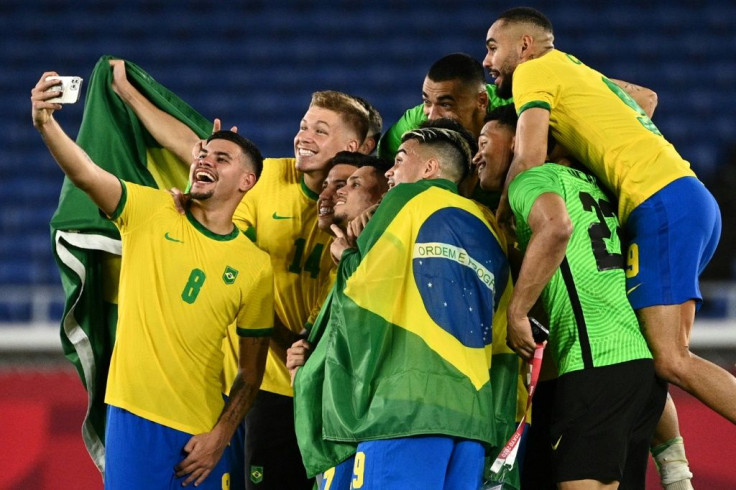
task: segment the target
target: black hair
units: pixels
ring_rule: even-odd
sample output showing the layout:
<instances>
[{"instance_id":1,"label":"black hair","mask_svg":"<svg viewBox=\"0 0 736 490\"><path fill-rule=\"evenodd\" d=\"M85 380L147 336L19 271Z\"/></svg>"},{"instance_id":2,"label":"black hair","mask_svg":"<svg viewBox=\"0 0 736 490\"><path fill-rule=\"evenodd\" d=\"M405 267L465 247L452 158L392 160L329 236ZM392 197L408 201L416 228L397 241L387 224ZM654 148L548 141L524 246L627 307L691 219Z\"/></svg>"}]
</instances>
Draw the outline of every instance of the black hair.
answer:
<instances>
[{"instance_id":1,"label":"black hair","mask_svg":"<svg viewBox=\"0 0 736 490\"><path fill-rule=\"evenodd\" d=\"M507 104L495 108L487 114L484 119L485 123L492 121L496 121L500 124L509 128L515 133L518 120L518 117L515 110L514 104Z\"/></svg>"},{"instance_id":2,"label":"black hair","mask_svg":"<svg viewBox=\"0 0 736 490\"><path fill-rule=\"evenodd\" d=\"M510 23L529 23L541 28L546 32L553 33L553 27L551 21L542 12L530 7L516 7L504 11L496 20L503 20Z\"/></svg>"},{"instance_id":3,"label":"black hair","mask_svg":"<svg viewBox=\"0 0 736 490\"><path fill-rule=\"evenodd\" d=\"M263 167L263 157L257 146L251 141L235 132L227 130L220 130L210 135L206 141L208 143L213 140L217 139L221 139L233 142L239 146L243 152L244 155L248 157L253 167L256 179L260 178Z\"/></svg>"},{"instance_id":4,"label":"black hair","mask_svg":"<svg viewBox=\"0 0 736 490\"><path fill-rule=\"evenodd\" d=\"M339 164L343 164L352 165L358 168L369 166L376 168L377 172L383 174L391 168L392 164L381 158L356 152L346 151L340 151L329 161L329 167Z\"/></svg>"},{"instance_id":5,"label":"black hair","mask_svg":"<svg viewBox=\"0 0 736 490\"><path fill-rule=\"evenodd\" d=\"M484 71L483 67L480 62L469 55L464 53L454 53L443 57L436 61L430 68L426 77L435 82L441 82L454 80L458 80L465 84L469 85L476 84L481 85L486 83Z\"/></svg>"},{"instance_id":6,"label":"black hair","mask_svg":"<svg viewBox=\"0 0 736 490\"><path fill-rule=\"evenodd\" d=\"M434 126L421 128L405 132L402 136L402 143L411 140L416 140L421 144L434 148L444 158L440 158L440 165L443 170L454 177L448 180L453 180L456 184L462 181L468 175L473 154L466 138L459 132L453 129L448 129L444 127L438 127Z\"/></svg>"},{"instance_id":7,"label":"black hair","mask_svg":"<svg viewBox=\"0 0 736 490\"><path fill-rule=\"evenodd\" d=\"M437 119L424 121L420 124L420 128L430 128L432 127L449 129L457 132L464 137L470 148L471 156L478 152L477 138L460 123L456 120L448 118L439 118Z\"/></svg>"}]
</instances>

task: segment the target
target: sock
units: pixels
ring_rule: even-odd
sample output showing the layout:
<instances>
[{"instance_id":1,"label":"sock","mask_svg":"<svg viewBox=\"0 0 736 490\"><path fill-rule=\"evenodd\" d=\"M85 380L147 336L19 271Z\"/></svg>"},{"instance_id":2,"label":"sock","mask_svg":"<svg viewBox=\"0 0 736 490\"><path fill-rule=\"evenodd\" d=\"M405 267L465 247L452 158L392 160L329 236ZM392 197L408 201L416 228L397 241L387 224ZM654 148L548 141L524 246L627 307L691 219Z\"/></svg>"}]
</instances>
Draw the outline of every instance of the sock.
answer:
<instances>
[{"instance_id":1,"label":"sock","mask_svg":"<svg viewBox=\"0 0 736 490\"><path fill-rule=\"evenodd\" d=\"M693 476L689 469L688 462L686 458L683 438L678 436L666 442L651 449L652 455L660 473L661 483L669 490L690 489L689 481L683 483L689 486L669 486L672 484L685 480L690 480Z\"/></svg>"}]
</instances>

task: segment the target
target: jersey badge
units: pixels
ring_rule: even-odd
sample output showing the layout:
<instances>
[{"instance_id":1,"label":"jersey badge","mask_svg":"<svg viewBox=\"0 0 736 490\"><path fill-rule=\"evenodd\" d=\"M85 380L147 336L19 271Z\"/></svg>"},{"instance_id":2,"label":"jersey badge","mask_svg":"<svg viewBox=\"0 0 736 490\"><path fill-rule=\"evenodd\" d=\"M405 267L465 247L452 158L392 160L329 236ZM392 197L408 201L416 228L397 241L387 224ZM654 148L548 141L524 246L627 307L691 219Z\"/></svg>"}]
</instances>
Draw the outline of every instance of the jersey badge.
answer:
<instances>
[{"instance_id":1,"label":"jersey badge","mask_svg":"<svg viewBox=\"0 0 736 490\"><path fill-rule=\"evenodd\" d=\"M261 466L256 466L252 465L250 469L250 478L252 482L257 484L262 482L263 478L263 467Z\"/></svg>"},{"instance_id":2,"label":"jersey badge","mask_svg":"<svg viewBox=\"0 0 736 490\"><path fill-rule=\"evenodd\" d=\"M229 266L226 266L225 270L222 276L222 278L225 283L229 285L234 283L236 278L237 278L238 272L237 270Z\"/></svg>"}]
</instances>

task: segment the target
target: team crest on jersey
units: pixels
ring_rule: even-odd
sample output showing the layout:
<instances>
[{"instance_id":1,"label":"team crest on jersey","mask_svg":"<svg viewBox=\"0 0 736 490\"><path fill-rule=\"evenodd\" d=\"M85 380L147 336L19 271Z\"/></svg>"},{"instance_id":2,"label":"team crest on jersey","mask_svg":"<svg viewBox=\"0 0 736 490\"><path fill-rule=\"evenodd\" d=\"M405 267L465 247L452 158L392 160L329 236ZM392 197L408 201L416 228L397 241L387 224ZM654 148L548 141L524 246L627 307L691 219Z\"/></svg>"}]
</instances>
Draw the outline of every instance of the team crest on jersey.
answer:
<instances>
[{"instance_id":1,"label":"team crest on jersey","mask_svg":"<svg viewBox=\"0 0 736 490\"><path fill-rule=\"evenodd\" d=\"M226 266L226 268L224 272L222 277L224 282L229 285L234 283L236 278L237 278L238 272L237 270L229 266Z\"/></svg>"},{"instance_id":2,"label":"team crest on jersey","mask_svg":"<svg viewBox=\"0 0 736 490\"><path fill-rule=\"evenodd\" d=\"M263 478L263 467L261 466L251 466L250 471L250 479L252 482L257 484L262 482Z\"/></svg>"}]
</instances>

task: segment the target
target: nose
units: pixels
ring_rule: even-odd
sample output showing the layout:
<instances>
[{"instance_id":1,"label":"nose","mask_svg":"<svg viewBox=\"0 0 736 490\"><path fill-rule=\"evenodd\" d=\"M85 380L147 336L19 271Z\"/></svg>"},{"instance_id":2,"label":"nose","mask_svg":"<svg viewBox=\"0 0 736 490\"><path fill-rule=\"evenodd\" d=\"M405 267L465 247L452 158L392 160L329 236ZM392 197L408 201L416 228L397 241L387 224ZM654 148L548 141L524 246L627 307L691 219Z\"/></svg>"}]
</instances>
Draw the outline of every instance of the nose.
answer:
<instances>
[{"instance_id":1,"label":"nose","mask_svg":"<svg viewBox=\"0 0 736 490\"><path fill-rule=\"evenodd\" d=\"M437 105L433 105L425 111L426 115L429 120L433 120L437 119L441 117L441 114L439 113L439 109Z\"/></svg>"},{"instance_id":2,"label":"nose","mask_svg":"<svg viewBox=\"0 0 736 490\"><path fill-rule=\"evenodd\" d=\"M490 52L488 52L484 58L482 63L485 68L490 71L492 67L492 57Z\"/></svg>"},{"instance_id":3,"label":"nose","mask_svg":"<svg viewBox=\"0 0 736 490\"><path fill-rule=\"evenodd\" d=\"M392 167L386 171L384 175L386 178L390 178L393 175L394 171L394 167Z\"/></svg>"},{"instance_id":4,"label":"nose","mask_svg":"<svg viewBox=\"0 0 736 490\"><path fill-rule=\"evenodd\" d=\"M472 164L476 166L482 161L482 156L480 151L478 151L475 155L472 160Z\"/></svg>"}]
</instances>

